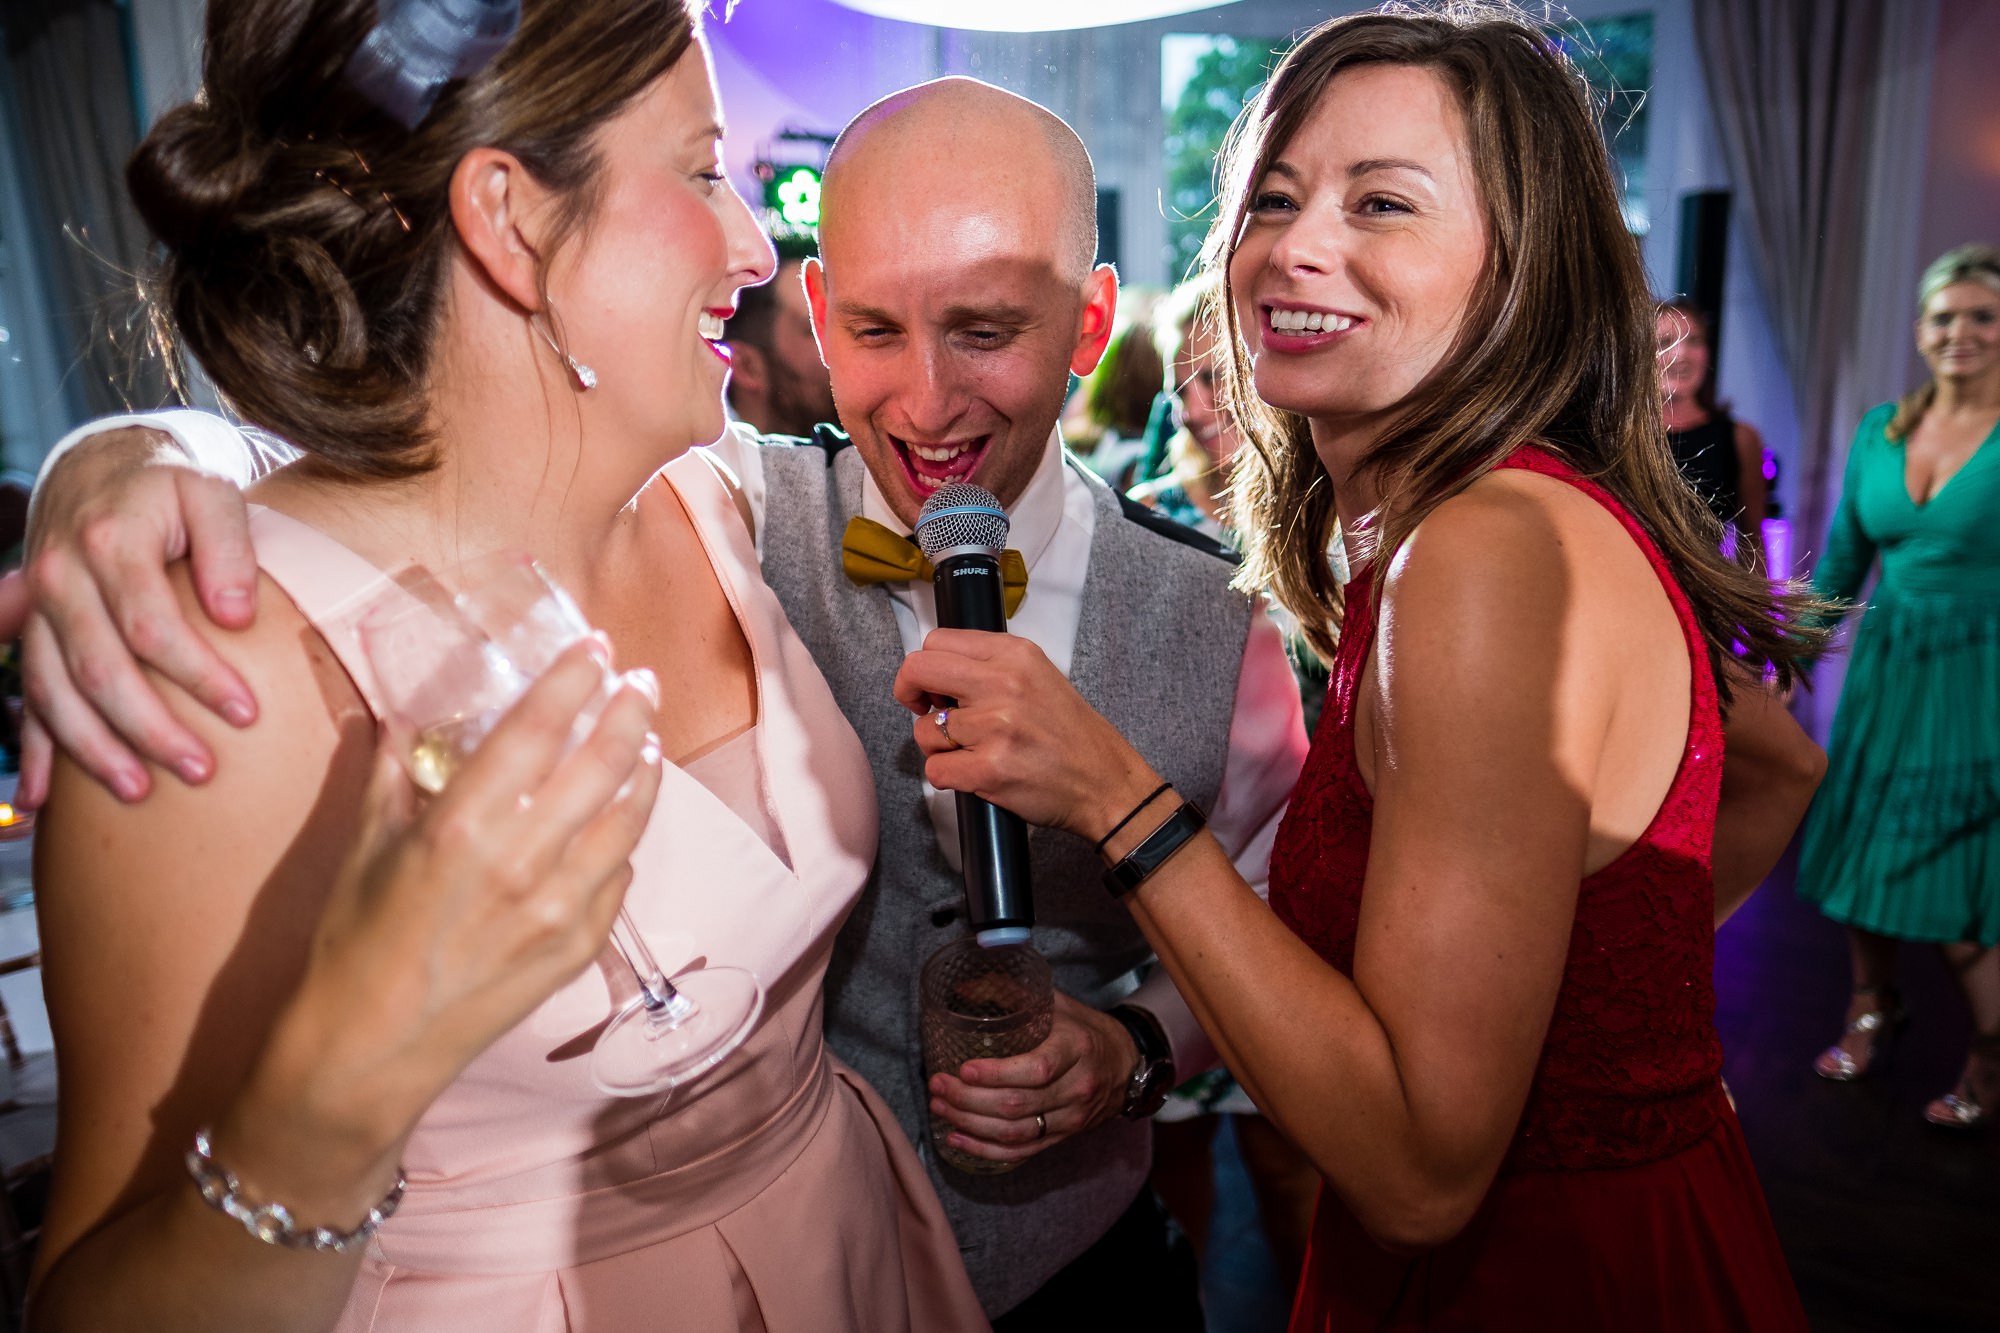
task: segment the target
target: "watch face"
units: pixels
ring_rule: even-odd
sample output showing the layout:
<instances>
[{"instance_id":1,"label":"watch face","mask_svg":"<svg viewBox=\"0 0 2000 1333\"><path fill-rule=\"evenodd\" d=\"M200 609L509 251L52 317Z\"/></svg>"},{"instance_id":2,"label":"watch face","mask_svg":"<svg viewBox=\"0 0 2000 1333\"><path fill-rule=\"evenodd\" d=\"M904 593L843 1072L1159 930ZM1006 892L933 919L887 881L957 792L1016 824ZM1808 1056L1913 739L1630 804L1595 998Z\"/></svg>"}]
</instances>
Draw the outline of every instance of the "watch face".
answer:
<instances>
[{"instance_id":1,"label":"watch face","mask_svg":"<svg viewBox=\"0 0 2000 1333\"><path fill-rule=\"evenodd\" d=\"M1162 1105L1174 1083L1172 1058L1156 1019L1142 1010L1123 1005L1112 1008L1111 1014L1127 1027L1139 1057L1128 1081L1122 1114L1130 1118L1142 1118L1152 1115Z\"/></svg>"},{"instance_id":2,"label":"watch face","mask_svg":"<svg viewBox=\"0 0 2000 1333\"><path fill-rule=\"evenodd\" d=\"M1150 1116L1163 1105L1171 1084L1171 1068L1168 1062L1160 1060L1145 1061L1134 1074L1128 1089L1124 1114L1135 1118Z\"/></svg>"}]
</instances>

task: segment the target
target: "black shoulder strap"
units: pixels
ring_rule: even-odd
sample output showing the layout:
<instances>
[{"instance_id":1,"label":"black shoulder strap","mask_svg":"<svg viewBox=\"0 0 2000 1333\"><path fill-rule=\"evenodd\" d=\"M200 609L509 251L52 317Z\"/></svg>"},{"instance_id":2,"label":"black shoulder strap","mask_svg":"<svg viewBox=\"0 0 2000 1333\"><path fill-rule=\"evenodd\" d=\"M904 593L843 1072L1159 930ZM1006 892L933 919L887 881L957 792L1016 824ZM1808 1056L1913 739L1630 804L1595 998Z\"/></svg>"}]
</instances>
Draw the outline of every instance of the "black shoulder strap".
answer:
<instances>
[{"instance_id":1,"label":"black shoulder strap","mask_svg":"<svg viewBox=\"0 0 2000 1333\"><path fill-rule=\"evenodd\" d=\"M827 466L831 468L834 457L842 450L851 446L850 438L835 426L828 424L815 425L811 437L803 437L770 433L760 433L757 438L767 447L804 449L817 448L824 453Z\"/></svg>"},{"instance_id":2,"label":"black shoulder strap","mask_svg":"<svg viewBox=\"0 0 2000 1333\"><path fill-rule=\"evenodd\" d=\"M1155 533L1233 565L1242 561L1236 550L1194 529L1165 516L1150 507L1123 494L1117 496L1124 517Z\"/></svg>"},{"instance_id":3,"label":"black shoulder strap","mask_svg":"<svg viewBox=\"0 0 2000 1333\"><path fill-rule=\"evenodd\" d=\"M827 464L831 468L834 457L842 450L851 446L851 438L836 426L825 422L814 426L810 443L825 452Z\"/></svg>"}]
</instances>

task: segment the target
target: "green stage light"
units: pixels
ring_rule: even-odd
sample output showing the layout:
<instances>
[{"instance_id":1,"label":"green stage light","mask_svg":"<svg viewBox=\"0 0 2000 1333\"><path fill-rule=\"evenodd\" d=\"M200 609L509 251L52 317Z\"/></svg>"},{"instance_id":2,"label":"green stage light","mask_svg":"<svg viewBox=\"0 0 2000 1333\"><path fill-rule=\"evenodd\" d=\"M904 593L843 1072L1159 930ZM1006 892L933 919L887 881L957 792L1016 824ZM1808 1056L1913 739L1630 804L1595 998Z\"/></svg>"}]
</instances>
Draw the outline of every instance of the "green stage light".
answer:
<instances>
[{"instance_id":1,"label":"green stage light","mask_svg":"<svg viewBox=\"0 0 2000 1333\"><path fill-rule=\"evenodd\" d=\"M814 229L820 224L821 175L819 171L807 165L778 167L765 183L765 206L774 216L790 226L799 229Z\"/></svg>"}]
</instances>

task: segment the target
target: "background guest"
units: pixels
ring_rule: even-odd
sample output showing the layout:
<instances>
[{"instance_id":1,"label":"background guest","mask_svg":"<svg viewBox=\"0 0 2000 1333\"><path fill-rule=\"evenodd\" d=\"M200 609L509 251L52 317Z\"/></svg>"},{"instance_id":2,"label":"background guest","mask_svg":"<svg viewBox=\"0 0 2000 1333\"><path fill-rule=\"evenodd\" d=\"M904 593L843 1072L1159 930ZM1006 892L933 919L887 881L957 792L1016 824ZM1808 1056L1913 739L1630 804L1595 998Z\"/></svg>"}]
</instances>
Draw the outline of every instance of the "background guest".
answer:
<instances>
[{"instance_id":1,"label":"background guest","mask_svg":"<svg viewBox=\"0 0 2000 1333\"><path fill-rule=\"evenodd\" d=\"M1217 1068L1190 1079L1172 1093L1156 1118L1153 1182L1162 1200L1188 1233L1198 1253L1205 1251L1215 1196L1214 1138L1226 1114L1256 1200L1259 1222L1281 1276L1289 1285L1301 1265L1319 1181L1308 1159L1263 1116L1227 1069ZM1226 505L1229 468L1242 442L1233 417L1219 407L1216 387L1226 359L1216 333L1220 283L1210 276L1181 285L1155 308L1154 329L1179 425L1168 443L1169 474L1131 488L1130 497L1181 523L1233 546ZM1302 703L1307 717L1317 717L1318 692L1302 684Z\"/></svg>"},{"instance_id":2,"label":"background guest","mask_svg":"<svg viewBox=\"0 0 2000 1333\"><path fill-rule=\"evenodd\" d=\"M1708 316L1687 300L1677 298L1659 303L1655 321L1664 419L1669 446L1683 475L1734 534L1726 547L1736 554L1762 553L1761 526L1768 510L1763 441L1755 428L1736 420L1716 399Z\"/></svg>"},{"instance_id":3,"label":"background guest","mask_svg":"<svg viewBox=\"0 0 2000 1333\"><path fill-rule=\"evenodd\" d=\"M1158 362L1165 367L1165 390L1175 403L1175 428L1166 445L1167 472L1130 488L1131 497L1184 524L1233 546L1228 530L1227 499L1231 465L1243 441L1233 416L1221 408L1217 392L1226 349L1217 337L1217 302L1221 285L1211 277L1191 281L1175 289L1156 309L1154 323Z\"/></svg>"},{"instance_id":4,"label":"background guest","mask_svg":"<svg viewBox=\"0 0 2000 1333\"><path fill-rule=\"evenodd\" d=\"M1825 597L1852 602L1879 561L1880 578L1858 629L1828 748L1830 772L1805 825L1798 891L1848 928L1854 987L1843 1035L1813 1062L1821 1076L1846 1082L1870 1074L1905 1015L1896 981L1900 941L1938 943L1963 989L1974 1026L1970 1052L1956 1088L1925 1107L1928 1121L1955 1129L1982 1126L2000 1105L2000 874L2000 507L2000 248L1968 244L1938 257L1921 275L1916 341L1931 376L1920 388L1865 415L1849 451L1843 492L1813 584Z\"/></svg>"},{"instance_id":5,"label":"background guest","mask_svg":"<svg viewBox=\"0 0 2000 1333\"><path fill-rule=\"evenodd\" d=\"M1080 383L1076 403L1065 421L1065 441L1112 489L1123 492L1131 487L1148 446L1147 431L1166 374L1146 316L1149 303L1143 292L1121 291L1120 321L1096 370Z\"/></svg>"},{"instance_id":6,"label":"background guest","mask_svg":"<svg viewBox=\"0 0 2000 1333\"><path fill-rule=\"evenodd\" d=\"M810 437L814 426L837 420L829 376L813 337L810 313L801 283L801 264L818 253L815 241L791 232L777 239L778 268L771 282L743 290L735 312L725 323L725 337L733 355L727 394L732 416L761 433L798 437Z\"/></svg>"}]
</instances>

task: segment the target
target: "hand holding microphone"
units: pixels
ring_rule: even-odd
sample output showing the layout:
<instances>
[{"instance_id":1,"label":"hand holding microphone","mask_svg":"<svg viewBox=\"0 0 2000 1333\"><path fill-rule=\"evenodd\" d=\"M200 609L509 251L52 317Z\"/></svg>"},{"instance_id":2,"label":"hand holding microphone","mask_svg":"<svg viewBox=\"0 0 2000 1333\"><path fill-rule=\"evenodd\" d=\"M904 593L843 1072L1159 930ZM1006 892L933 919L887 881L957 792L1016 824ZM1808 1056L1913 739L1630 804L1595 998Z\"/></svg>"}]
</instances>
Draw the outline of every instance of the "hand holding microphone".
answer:
<instances>
[{"instance_id":1,"label":"hand holding microphone","mask_svg":"<svg viewBox=\"0 0 2000 1333\"><path fill-rule=\"evenodd\" d=\"M950 483L940 488L924 503L916 525L917 544L931 563L939 627L1005 633L1004 582L1001 561L1010 526L998 500L984 488L966 483ZM959 792L956 799L967 914L978 941L989 947L1027 942L1034 917L1026 825L1020 817L972 794ZM933 715L943 737L949 743L949 700Z\"/></svg>"},{"instance_id":2,"label":"hand holding microphone","mask_svg":"<svg viewBox=\"0 0 2000 1333\"><path fill-rule=\"evenodd\" d=\"M925 965L920 1013L928 1081L931 1144L941 1161L974 1174L1002 1171L1120 1114L1125 1104L1134 1046L1119 1020L1053 991L1051 972L1026 943L1033 915L1025 823L1017 813L961 790L956 794L966 906L976 940L947 944ZM959 749L1000 786L990 789L1031 817L1081 834L1086 824L1108 819L1099 808L1139 782L1148 790L1159 781L1109 724L1096 714L1032 642L1006 634L1002 557L1009 524L995 497L975 485L953 483L930 496L917 519L917 543L933 565L939 633L897 675L896 696L914 711L933 710L916 722L919 745L932 763ZM958 697L967 700L965 743L950 733ZM1005 637L951 635L953 630L977 630ZM976 1028L977 1047L964 1040Z\"/></svg>"},{"instance_id":3,"label":"hand holding microphone","mask_svg":"<svg viewBox=\"0 0 2000 1333\"><path fill-rule=\"evenodd\" d=\"M927 760L927 775L940 789L974 791L1005 806L997 813L1097 841L1162 779L1118 731L1089 705L1032 640L1005 633L1000 557L1007 533L1006 517L989 491L955 482L932 494L919 516L918 542L934 565L939 628L899 669L893 687L896 699L917 715L915 737ZM969 899L973 894L973 853L966 854ZM974 909L975 928L991 918Z\"/></svg>"}]
</instances>

